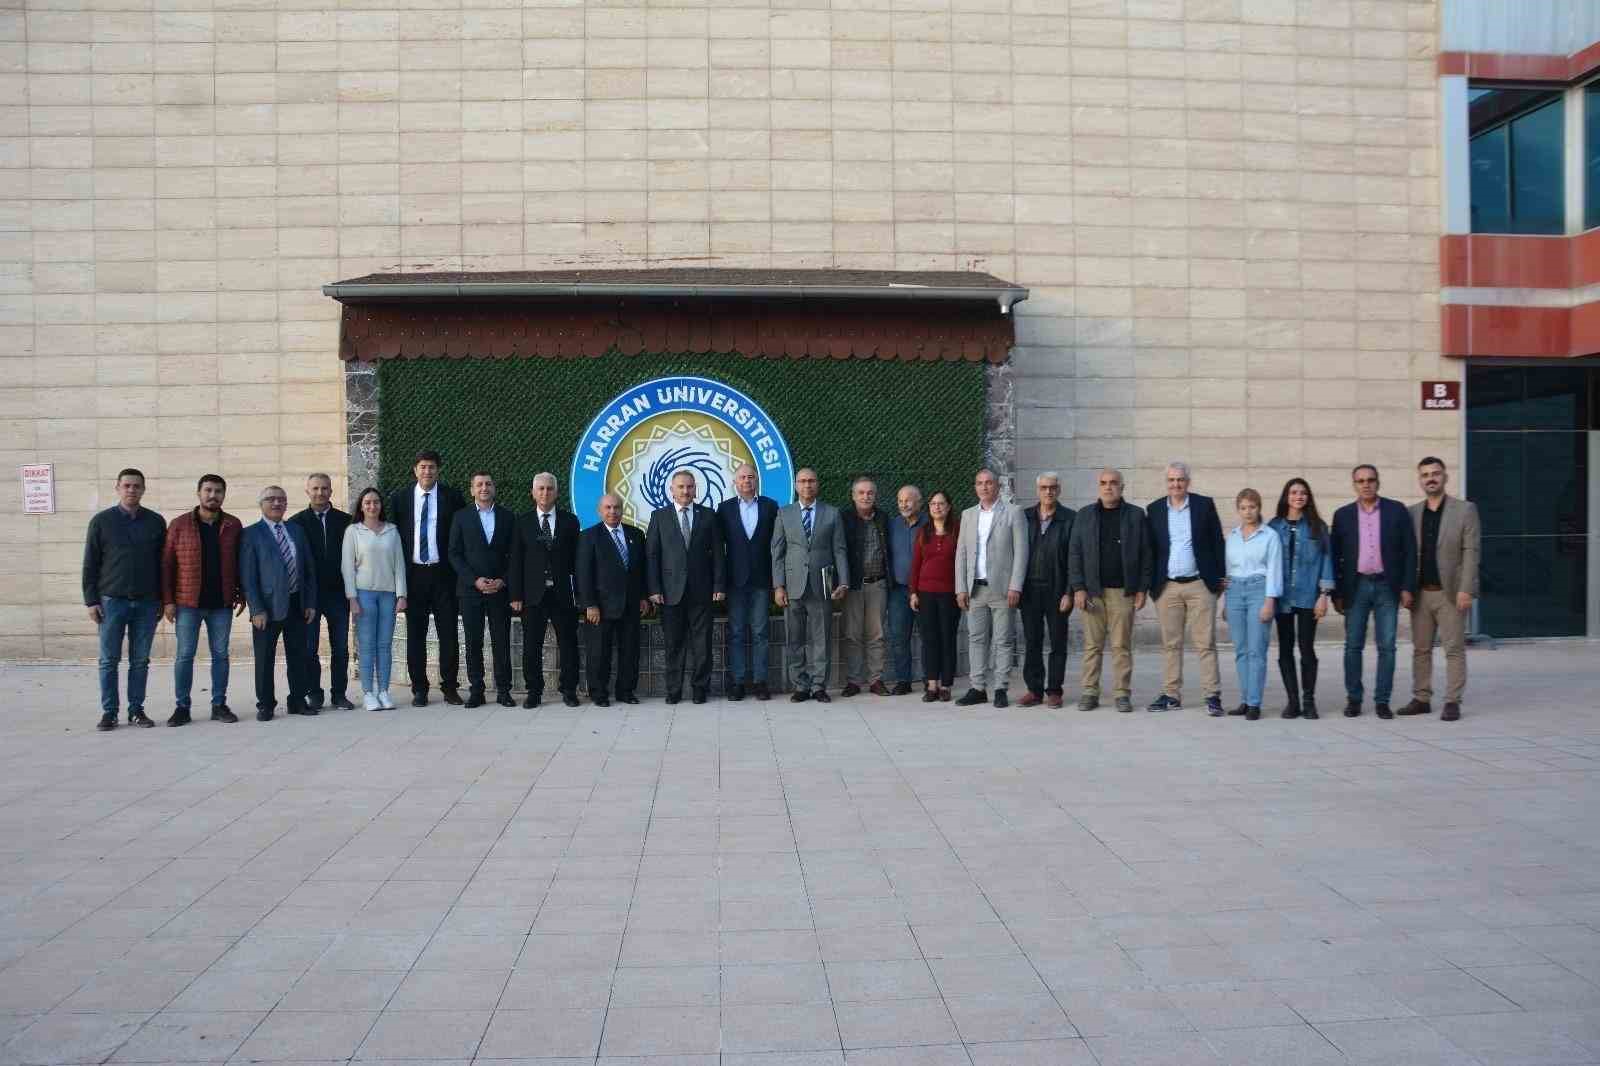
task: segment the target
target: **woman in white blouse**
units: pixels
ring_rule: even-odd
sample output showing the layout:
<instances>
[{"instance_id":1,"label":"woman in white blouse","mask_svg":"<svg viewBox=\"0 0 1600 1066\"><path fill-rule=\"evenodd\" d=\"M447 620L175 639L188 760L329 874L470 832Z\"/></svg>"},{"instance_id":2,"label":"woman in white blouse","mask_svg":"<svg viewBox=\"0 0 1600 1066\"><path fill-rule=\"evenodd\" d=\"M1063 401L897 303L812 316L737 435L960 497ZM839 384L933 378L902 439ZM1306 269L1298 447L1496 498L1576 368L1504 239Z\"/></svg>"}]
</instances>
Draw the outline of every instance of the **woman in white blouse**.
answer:
<instances>
[{"instance_id":1,"label":"woman in white blouse","mask_svg":"<svg viewBox=\"0 0 1600 1066\"><path fill-rule=\"evenodd\" d=\"M1236 507L1241 523L1227 536L1225 609L1235 649L1235 662L1242 702L1239 707L1226 713L1259 720L1266 673L1269 638L1277 600L1283 593L1282 547L1278 535L1261 524L1261 497L1257 491L1247 487L1236 496ZM1213 710L1211 716L1220 716L1221 710Z\"/></svg>"},{"instance_id":2,"label":"woman in white blouse","mask_svg":"<svg viewBox=\"0 0 1600 1066\"><path fill-rule=\"evenodd\" d=\"M406 608L406 573L404 549L396 527L384 520L384 500L379 490L369 487L362 492L356 505L360 521L351 525L343 540L342 573L350 610L357 623L360 676L366 710L375 711L396 707L388 691L392 665L392 648L396 614Z\"/></svg>"}]
</instances>

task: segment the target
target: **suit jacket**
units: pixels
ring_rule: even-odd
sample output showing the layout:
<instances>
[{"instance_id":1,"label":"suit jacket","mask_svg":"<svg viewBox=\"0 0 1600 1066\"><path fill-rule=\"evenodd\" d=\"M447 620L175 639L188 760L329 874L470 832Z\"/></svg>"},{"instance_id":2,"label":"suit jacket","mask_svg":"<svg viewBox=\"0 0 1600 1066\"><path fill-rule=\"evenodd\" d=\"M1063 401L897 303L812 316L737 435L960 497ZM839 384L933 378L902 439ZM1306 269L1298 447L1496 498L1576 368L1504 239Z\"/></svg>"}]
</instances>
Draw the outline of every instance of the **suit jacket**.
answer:
<instances>
[{"instance_id":1,"label":"suit jacket","mask_svg":"<svg viewBox=\"0 0 1600 1066\"><path fill-rule=\"evenodd\" d=\"M1416 593L1418 583L1417 536L1407 507L1396 500L1379 497L1381 559L1386 582L1397 597L1402 592ZM1357 583L1360 545L1358 503L1354 501L1337 509L1330 525L1330 537L1335 579L1334 597L1342 601L1351 597Z\"/></svg>"},{"instance_id":2,"label":"suit jacket","mask_svg":"<svg viewBox=\"0 0 1600 1066\"><path fill-rule=\"evenodd\" d=\"M791 599L808 597L817 598L823 594L821 572L824 567L833 567L835 586L848 585L850 573L847 548L841 516L833 506L818 500L813 504L813 531L808 544L800 502L793 502L783 507L775 524L771 549L772 580L774 587L784 587Z\"/></svg>"},{"instance_id":3,"label":"suit jacket","mask_svg":"<svg viewBox=\"0 0 1600 1066\"><path fill-rule=\"evenodd\" d=\"M694 504L690 544L685 544L679 523L677 506L671 505L655 510L651 515L646 536L647 582L649 594L663 596L665 605L675 606L684 601L709 602L713 594L725 592L725 563L717 514L708 508Z\"/></svg>"},{"instance_id":4,"label":"suit jacket","mask_svg":"<svg viewBox=\"0 0 1600 1066\"><path fill-rule=\"evenodd\" d=\"M351 514L330 506L326 519L327 534L323 535L323 524L309 507L290 517L288 521L299 526L305 534L315 556L319 577L319 601L326 607L344 602L344 589L342 575L342 544L345 533L352 521Z\"/></svg>"},{"instance_id":5,"label":"suit jacket","mask_svg":"<svg viewBox=\"0 0 1600 1066\"><path fill-rule=\"evenodd\" d=\"M840 511L845 536L850 575L849 588L860 589L863 584L864 575L866 528L869 522L877 525L883 555L884 581L892 583L894 565L889 525L890 519L882 509L875 508L871 519L862 519L852 505Z\"/></svg>"},{"instance_id":6,"label":"suit jacket","mask_svg":"<svg viewBox=\"0 0 1600 1066\"><path fill-rule=\"evenodd\" d=\"M415 560L415 527L414 494L417 482L413 481L390 495L386 509L386 519L397 526L404 549L408 566ZM439 512L436 521L437 542L432 548L449 575L454 575L448 555L448 546L454 515L468 504L461 491L442 483L436 483Z\"/></svg>"},{"instance_id":7,"label":"suit jacket","mask_svg":"<svg viewBox=\"0 0 1600 1066\"><path fill-rule=\"evenodd\" d=\"M479 577L506 580L509 568L512 542L515 536L516 517L511 511L497 504L493 508L495 526L492 542L486 539L476 504L456 511L450 530L448 558L456 577L457 596L481 596L474 583Z\"/></svg>"},{"instance_id":8,"label":"suit jacket","mask_svg":"<svg viewBox=\"0 0 1600 1066\"><path fill-rule=\"evenodd\" d=\"M1029 543L1027 524L1022 510L1002 500L996 502L986 549L986 579L992 588L1003 588L1007 591L1022 591L1026 582ZM962 512L956 561L956 576L955 587L957 594L971 594L978 578L977 568L978 526L979 506L975 505Z\"/></svg>"},{"instance_id":9,"label":"suit jacket","mask_svg":"<svg viewBox=\"0 0 1600 1066\"><path fill-rule=\"evenodd\" d=\"M1214 594L1220 593L1223 579L1226 575L1225 540L1219 515L1213 498L1189 492L1186 507L1190 517L1192 545L1198 572L1203 583ZM1151 503L1146 510L1152 547L1153 567L1149 591L1152 597L1158 597L1167 581L1171 545L1168 522L1169 502L1165 496Z\"/></svg>"},{"instance_id":10,"label":"suit jacket","mask_svg":"<svg viewBox=\"0 0 1600 1066\"><path fill-rule=\"evenodd\" d=\"M1038 504L1023 510L1027 521L1029 553L1029 573L1037 565L1041 566L1046 585L1053 600L1058 603L1061 597L1068 592L1068 548L1074 521L1074 510L1057 505L1049 529L1041 533Z\"/></svg>"},{"instance_id":11,"label":"suit jacket","mask_svg":"<svg viewBox=\"0 0 1600 1066\"><path fill-rule=\"evenodd\" d=\"M1479 573L1481 529L1478 512L1474 503L1446 494L1436 547L1438 569L1442 588L1447 597L1453 600L1458 593L1464 591L1476 599L1479 594ZM1413 525L1413 531L1418 547L1418 575L1420 580L1423 511L1426 505L1424 500L1409 507Z\"/></svg>"},{"instance_id":12,"label":"suit jacket","mask_svg":"<svg viewBox=\"0 0 1600 1066\"><path fill-rule=\"evenodd\" d=\"M727 585L731 589L755 588L770 589L771 571L771 543L779 509L775 501L761 494L756 497L758 517L754 537L747 536L742 520L739 498L735 495L723 501L717 509L726 556Z\"/></svg>"},{"instance_id":13,"label":"suit jacket","mask_svg":"<svg viewBox=\"0 0 1600 1066\"><path fill-rule=\"evenodd\" d=\"M1074 593L1081 590L1093 598L1099 598L1104 591L1100 570L1099 507L1097 503L1079 510L1075 517L1068 547L1069 587ZM1153 567L1153 555L1148 532L1150 526L1142 509L1125 501L1119 506L1125 592L1129 595L1149 590Z\"/></svg>"},{"instance_id":14,"label":"suit jacket","mask_svg":"<svg viewBox=\"0 0 1600 1066\"><path fill-rule=\"evenodd\" d=\"M604 620L613 621L637 614L640 601L646 597L647 548L645 534L627 523L621 525L628 550L628 562L625 566L608 529L601 522L583 531L578 540L576 552L576 574L577 606L584 608L599 607Z\"/></svg>"},{"instance_id":15,"label":"suit jacket","mask_svg":"<svg viewBox=\"0 0 1600 1066\"><path fill-rule=\"evenodd\" d=\"M282 621L288 614L290 597L288 572L277 541L267 521L263 519L245 528L240 545L240 575L249 612L252 616L265 612L271 621ZM284 528L294 546L299 574L298 586L302 609L317 610L319 585L316 558L302 529L296 523L284 521Z\"/></svg>"},{"instance_id":16,"label":"suit jacket","mask_svg":"<svg viewBox=\"0 0 1600 1066\"><path fill-rule=\"evenodd\" d=\"M557 606L571 606L574 602L573 581L581 525L575 514L556 508L552 521L553 537L547 544L541 533L540 519L536 508L516 519L509 565L509 580L510 601L538 606L550 595ZM545 585L546 574L555 584Z\"/></svg>"}]
</instances>

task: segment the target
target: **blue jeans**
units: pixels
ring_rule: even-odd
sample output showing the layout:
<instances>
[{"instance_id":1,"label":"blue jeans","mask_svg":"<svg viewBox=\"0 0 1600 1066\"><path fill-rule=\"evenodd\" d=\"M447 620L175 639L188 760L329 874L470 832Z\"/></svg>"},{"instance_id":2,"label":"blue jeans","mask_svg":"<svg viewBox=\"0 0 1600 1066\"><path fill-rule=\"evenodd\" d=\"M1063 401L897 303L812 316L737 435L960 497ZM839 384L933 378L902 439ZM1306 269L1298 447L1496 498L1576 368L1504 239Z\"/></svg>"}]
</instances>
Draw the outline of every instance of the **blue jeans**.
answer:
<instances>
[{"instance_id":1,"label":"blue jeans","mask_svg":"<svg viewBox=\"0 0 1600 1066\"><path fill-rule=\"evenodd\" d=\"M142 712L147 685L150 651L157 623L160 617L160 603L155 600L136 600L105 595L99 602L105 617L99 626L99 674L102 712L115 717L119 710L118 671L125 637L128 651L128 713Z\"/></svg>"},{"instance_id":2,"label":"blue jeans","mask_svg":"<svg viewBox=\"0 0 1600 1066\"><path fill-rule=\"evenodd\" d=\"M1387 580L1381 576L1358 576L1353 592L1348 594L1345 605L1345 626L1344 674L1347 698L1356 704L1363 700L1363 654L1369 618L1374 625L1377 656L1374 702L1386 704L1390 701L1396 657L1396 636L1399 600Z\"/></svg>"},{"instance_id":3,"label":"blue jeans","mask_svg":"<svg viewBox=\"0 0 1600 1066\"><path fill-rule=\"evenodd\" d=\"M310 673L308 696L313 704L320 704L324 700L319 649L320 631L326 625L330 651L328 699L335 700L345 697L348 677L349 610L348 602L340 589L325 605L319 600L319 610L308 629L307 638L309 655L308 668Z\"/></svg>"},{"instance_id":4,"label":"blue jeans","mask_svg":"<svg viewBox=\"0 0 1600 1066\"><path fill-rule=\"evenodd\" d=\"M390 682L397 597L393 592L365 590L358 590L358 602L362 611L357 620L357 631L360 660L359 667L360 684L364 693L376 693L388 690Z\"/></svg>"},{"instance_id":5,"label":"blue jeans","mask_svg":"<svg viewBox=\"0 0 1600 1066\"><path fill-rule=\"evenodd\" d=\"M1263 699L1271 621L1262 622L1259 615L1265 600L1265 576L1256 576L1231 581L1226 591L1226 613L1235 650L1235 662L1242 703L1252 707L1260 707Z\"/></svg>"},{"instance_id":6,"label":"blue jeans","mask_svg":"<svg viewBox=\"0 0 1600 1066\"><path fill-rule=\"evenodd\" d=\"M909 587L902 585L892 585L887 592L887 616L889 655L896 683L911 683L914 679L912 673L912 631L915 614L909 605Z\"/></svg>"},{"instance_id":7,"label":"blue jeans","mask_svg":"<svg viewBox=\"0 0 1600 1066\"><path fill-rule=\"evenodd\" d=\"M769 669L769 605L771 601L771 589L748 586L729 590L727 596L728 625L727 644L729 675L732 684L766 683Z\"/></svg>"},{"instance_id":8,"label":"blue jeans","mask_svg":"<svg viewBox=\"0 0 1600 1066\"><path fill-rule=\"evenodd\" d=\"M201 624L205 624L211 660L211 688L210 701L213 706L225 704L229 675L229 650L232 615L229 608L205 609L178 606L175 625L176 645L174 668L175 707L190 709L195 657Z\"/></svg>"}]
</instances>

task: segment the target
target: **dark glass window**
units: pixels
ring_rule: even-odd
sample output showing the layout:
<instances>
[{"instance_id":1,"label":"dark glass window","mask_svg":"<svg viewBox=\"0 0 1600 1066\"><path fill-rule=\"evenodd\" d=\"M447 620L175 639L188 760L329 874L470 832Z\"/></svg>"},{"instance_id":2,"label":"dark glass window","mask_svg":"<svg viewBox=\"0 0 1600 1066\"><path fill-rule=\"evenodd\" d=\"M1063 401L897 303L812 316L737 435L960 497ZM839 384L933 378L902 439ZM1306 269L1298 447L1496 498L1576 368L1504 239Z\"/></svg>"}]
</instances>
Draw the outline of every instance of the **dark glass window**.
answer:
<instances>
[{"instance_id":1,"label":"dark glass window","mask_svg":"<svg viewBox=\"0 0 1600 1066\"><path fill-rule=\"evenodd\" d=\"M1584 192L1585 198L1585 229L1600 226L1600 81L1586 87L1584 98L1585 104L1584 126L1585 130Z\"/></svg>"},{"instance_id":2,"label":"dark glass window","mask_svg":"<svg viewBox=\"0 0 1600 1066\"><path fill-rule=\"evenodd\" d=\"M1472 232L1543 234L1564 233L1563 97L1559 91L1473 86L1469 91L1470 168Z\"/></svg>"}]
</instances>

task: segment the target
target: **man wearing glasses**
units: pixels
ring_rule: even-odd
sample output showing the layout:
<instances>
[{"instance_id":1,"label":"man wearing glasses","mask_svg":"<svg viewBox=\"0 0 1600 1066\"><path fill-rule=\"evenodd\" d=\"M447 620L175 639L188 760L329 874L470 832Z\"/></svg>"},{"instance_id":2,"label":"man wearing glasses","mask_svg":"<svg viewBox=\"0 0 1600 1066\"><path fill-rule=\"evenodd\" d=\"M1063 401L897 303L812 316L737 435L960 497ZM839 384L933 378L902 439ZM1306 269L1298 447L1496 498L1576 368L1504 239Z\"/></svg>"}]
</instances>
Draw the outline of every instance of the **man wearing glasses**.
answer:
<instances>
[{"instance_id":1,"label":"man wearing glasses","mask_svg":"<svg viewBox=\"0 0 1600 1066\"><path fill-rule=\"evenodd\" d=\"M1331 549L1335 564L1334 606L1346 617L1344 667L1347 700L1344 716L1360 716L1363 698L1363 654L1369 618L1375 630L1377 661L1374 695L1376 715L1383 720L1393 718L1390 703L1395 662L1396 632L1399 607L1411 608L1418 582L1417 542L1409 512L1401 502L1379 496L1379 473L1373 465L1363 463L1351 471L1356 500L1336 510L1331 527Z\"/></svg>"}]
</instances>

